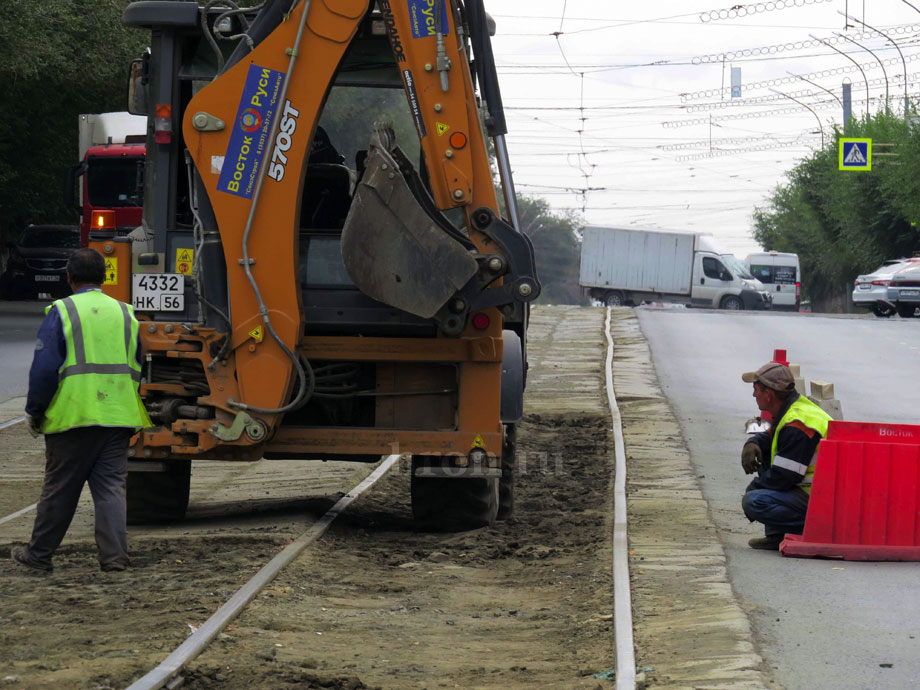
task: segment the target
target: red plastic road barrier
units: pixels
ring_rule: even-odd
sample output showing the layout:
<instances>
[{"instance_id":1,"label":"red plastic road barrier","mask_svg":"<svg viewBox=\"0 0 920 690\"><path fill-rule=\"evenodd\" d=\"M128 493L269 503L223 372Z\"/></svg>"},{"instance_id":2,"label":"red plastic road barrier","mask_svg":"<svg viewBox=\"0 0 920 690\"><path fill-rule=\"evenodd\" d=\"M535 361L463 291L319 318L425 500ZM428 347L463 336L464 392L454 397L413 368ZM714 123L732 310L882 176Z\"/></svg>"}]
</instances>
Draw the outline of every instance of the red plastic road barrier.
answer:
<instances>
[{"instance_id":1,"label":"red plastic road barrier","mask_svg":"<svg viewBox=\"0 0 920 690\"><path fill-rule=\"evenodd\" d=\"M827 438L821 441L803 535L787 535L779 548L783 556L821 557L868 561L920 561L920 426L830 421Z\"/></svg>"}]
</instances>

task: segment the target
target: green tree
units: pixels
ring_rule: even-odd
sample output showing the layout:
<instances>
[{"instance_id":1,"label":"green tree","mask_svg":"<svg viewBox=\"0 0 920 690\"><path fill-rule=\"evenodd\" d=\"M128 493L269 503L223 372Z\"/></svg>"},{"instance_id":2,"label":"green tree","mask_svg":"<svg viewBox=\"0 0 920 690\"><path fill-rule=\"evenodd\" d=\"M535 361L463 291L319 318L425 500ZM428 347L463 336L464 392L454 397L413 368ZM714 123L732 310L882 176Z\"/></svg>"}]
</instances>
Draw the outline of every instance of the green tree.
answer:
<instances>
[{"instance_id":1,"label":"green tree","mask_svg":"<svg viewBox=\"0 0 920 690\"><path fill-rule=\"evenodd\" d=\"M75 213L62 205L62 194L65 169L76 162L78 151L77 119L79 114L124 110L128 64L148 44L145 32L129 30L122 26L121 16L129 0L5 0L0 22L0 84L4 85L0 105L0 240L7 241L18 228L29 222L76 222Z\"/></svg>"},{"instance_id":2,"label":"green tree","mask_svg":"<svg viewBox=\"0 0 920 690\"><path fill-rule=\"evenodd\" d=\"M523 232L529 236L534 246L538 276L542 285L542 293L536 302L546 304L589 304L578 283L579 275L581 242L580 229L584 224L573 214L560 214L552 212L547 201L543 199L517 196L518 210Z\"/></svg>"},{"instance_id":3,"label":"green tree","mask_svg":"<svg viewBox=\"0 0 920 690\"><path fill-rule=\"evenodd\" d=\"M920 133L913 132L905 121L885 112L849 123L845 137L872 137L874 154L894 154L874 157L872 170L868 172L839 171L836 139L801 163L787 175L787 181L776 188L765 206L754 210L754 237L765 249L797 253L801 258L804 290L820 310L841 310L856 275L874 270L884 259L913 254L920 249L920 233L914 223L920 216ZM837 137L845 135L837 129Z\"/></svg>"}]
</instances>

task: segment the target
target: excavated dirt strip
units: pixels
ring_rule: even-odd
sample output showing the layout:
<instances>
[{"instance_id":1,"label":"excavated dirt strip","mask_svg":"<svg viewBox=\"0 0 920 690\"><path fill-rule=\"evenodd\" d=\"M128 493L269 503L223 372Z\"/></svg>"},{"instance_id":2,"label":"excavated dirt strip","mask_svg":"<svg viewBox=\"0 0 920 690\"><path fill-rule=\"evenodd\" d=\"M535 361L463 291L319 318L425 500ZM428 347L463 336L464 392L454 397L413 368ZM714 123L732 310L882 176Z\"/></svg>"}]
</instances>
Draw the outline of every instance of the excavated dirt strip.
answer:
<instances>
[{"instance_id":1,"label":"excavated dirt strip","mask_svg":"<svg viewBox=\"0 0 920 690\"><path fill-rule=\"evenodd\" d=\"M194 663L191 688L294 688L301 682L339 683L333 687L428 688L612 688L612 682L594 677L614 668L610 566L611 466L607 415L602 398L602 314L599 310L535 310L530 332L530 363L526 419L518 431L518 508L515 518L487 529L455 534L417 532L411 520L408 467L403 464L365 497L360 499L317 548L306 554L239 618L238 627Z\"/></svg>"},{"instance_id":2,"label":"excavated dirt strip","mask_svg":"<svg viewBox=\"0 0 920 690\"><path fill-rule=\"evenodd\" d=\"M419 531L411 520L408 465L403 461L344 515L324 538L282 573L189 669L184 688L612 688L615 665L612 614L611 545L613 446L603 384L603 309L555 307L533 310L526 416L519 430L517 516L488 530L449 534ZM0 676L10 688L121 688L154 666L326 505L359 474L317 463L267 465L264 461L217 482L221 468L204 468L197 477L211 478L213 493L200 483L192 499L198 518L171 528L132 530L131 545L135 568L120 576L95 571L88 505L83 506L51 577L32 577L5 571L0 577ZM657 385L649 354L631 310L615 312L615 384L624 420L629 467L630 537L638 669L648 687L748 688L764 686L745 617L733 600L722 553L677 426ZM21 460L4 458L0 505L14 508L35 501L35 446L17 434L0 438ZM0 557L29 530L8 523L0 531Z\"/></svg>"}]
</instances>

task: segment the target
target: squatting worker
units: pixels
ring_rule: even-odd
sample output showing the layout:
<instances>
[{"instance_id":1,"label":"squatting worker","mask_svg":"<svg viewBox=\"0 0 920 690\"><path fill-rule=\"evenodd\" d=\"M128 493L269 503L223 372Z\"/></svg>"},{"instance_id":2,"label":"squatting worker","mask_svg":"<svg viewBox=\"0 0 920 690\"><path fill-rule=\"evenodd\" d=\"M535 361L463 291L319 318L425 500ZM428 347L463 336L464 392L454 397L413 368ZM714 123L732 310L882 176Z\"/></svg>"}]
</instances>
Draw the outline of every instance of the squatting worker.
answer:
<instances>
[{"instance_id":1,"label":"squatting worker","mask_svg":"<svg viewBox=\"0 0 920 690\"><path fill-rule=\"evenodd\" d=\"M760 410L770 413L774 421L770 431L758 433L745 443L742 452L742 467L747 474L757 473L757 477L751 481L742 500L742 508L749 520L764 523L765 537L750 539L749 546L756 549L777 550L786 533L799 534L803 531L819 441L826 436L830 416L819 407L795 391L794 377L786 366L772 361L754 372L743 373L742 381L753 384L753 395Z\"/></svg>"},{"instance_id":2,"label":"squatting worker","mask_svg":"<svg viewBox=\"0 0 920 690\"><path fill-rule=\"evenodd\" d=\"M99 252L86 248L74 251L67 263L67 276L74 295L54 302L48 309L40 328L30 372L26 412L27 422L34 435L45 434L46 460L44 480L29 546L13 548L12 557L18 564L39 571L52 571L52 556L62 541L74 515L83 486L88 480L95 508L95 538L102 571L123 571L129 564L127 549L126 504L127 446L136 429L152 425L138 394L141 371L138 323L131 307L102 293L101 288L105 275L105 261Z\"/></svg>"}]
</instances>

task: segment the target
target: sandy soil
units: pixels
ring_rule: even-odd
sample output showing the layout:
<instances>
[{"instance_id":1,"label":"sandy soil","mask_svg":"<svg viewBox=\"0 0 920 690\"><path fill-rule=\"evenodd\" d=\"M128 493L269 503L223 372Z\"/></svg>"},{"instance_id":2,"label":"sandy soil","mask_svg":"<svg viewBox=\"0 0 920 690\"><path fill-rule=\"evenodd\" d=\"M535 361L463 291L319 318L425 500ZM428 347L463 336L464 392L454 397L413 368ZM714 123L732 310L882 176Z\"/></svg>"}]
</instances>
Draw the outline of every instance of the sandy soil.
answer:
<instances>
[{"instance_id":1,"label":"sandy soil","mask_svg":"<svg viewBox=\"0 0 920 690\"><path fill-rule=\"evenodd\" d=\"M419 531L410 519L408 464L397 465L372 491L360 498L326 535L279 576L187 671L184 688L612 688L615 669L611 561L613 446L603 389L603 309L546 308L535 310L531 328L527 415L519 430L518 510L514 518L489 529L447 534ZM132 569L122 574L100 574L95 562L87 505L81 508L74 537L64 543L51 577L24 575L5 569L0 576L0 688L122 688L157 664L258 569L356 478L342 469L331 479L317 462L320 490L284 482L263 491L264 464L223 483L238 488L232 500L225 494L191 521L167 529L131 531ZM679 431L657 386L634 316L626 310L616 323L624 344L617 352L617 379L630 457L631 561L640 685L651 687L764 687L746 618L734 603L719 544L698 491ZM1 477L35 474L34 444L24 438L12 453L14 435L0 436L11 465L0 465ZM37 491L34 479L0 485L0 515L32 502ZM28 536L31 519L0 525L0 558ZM259 510L250 509L256 495L263 501Z\"/></svg>"},{"instance_id":2,"label":"sandy soil","mask_svg":"<svg viewBox=\"0 0 920 690\"><path fill-rule=\"evenodd\" d=\"M525 454L536 455L539 448L553 448L569 460L562 470L532 461L519 486L519 511L515 518L492 529L446 535L414 531L407 500L409 473L405 466L387 476L382 485L335 526L319 546L292 566L240 617L238 633L223 640L197 662L194 687L259 688L270 671L276 688L295 687L302 673L316 666L323 671L352 673L369 686L388 688L462 687L467 688L598 687L594 675L613 667L607 514L609 469L602 459L607 434L603 420L581 418L559 419L531 416L522 427L519 436Z\"/></svg>"}]
</instances>

